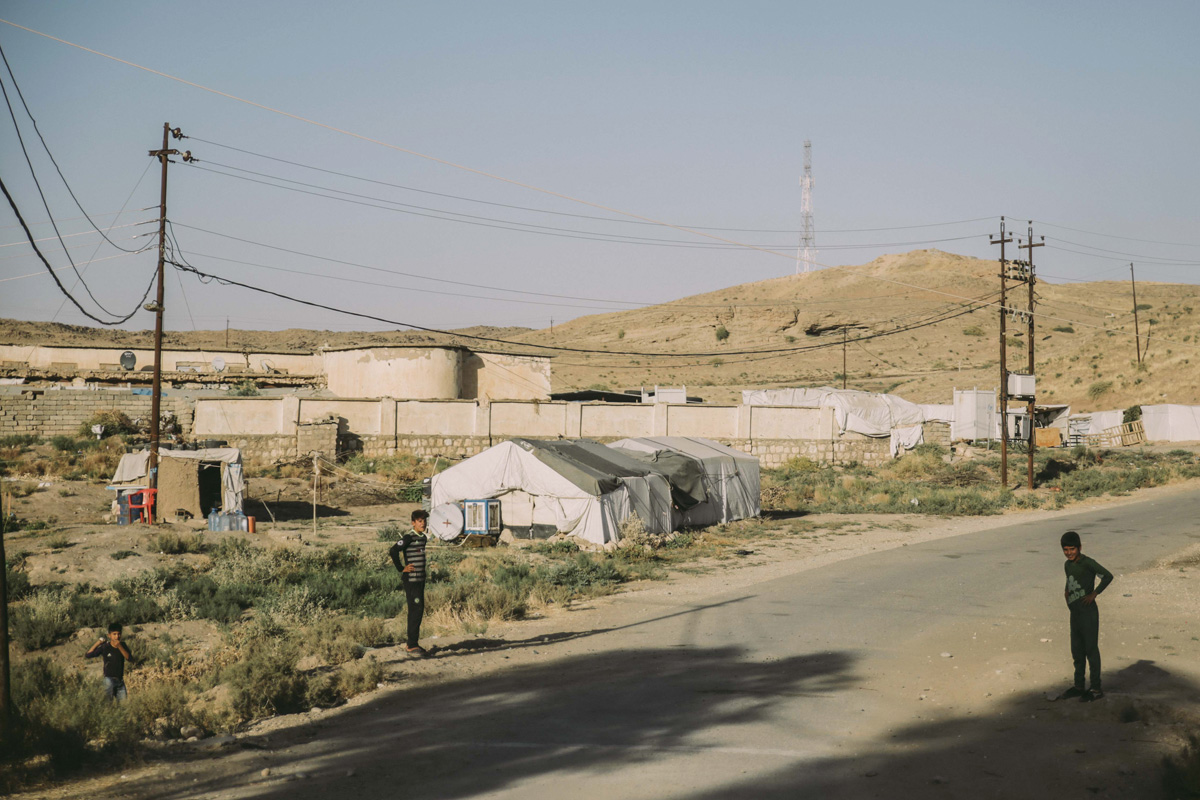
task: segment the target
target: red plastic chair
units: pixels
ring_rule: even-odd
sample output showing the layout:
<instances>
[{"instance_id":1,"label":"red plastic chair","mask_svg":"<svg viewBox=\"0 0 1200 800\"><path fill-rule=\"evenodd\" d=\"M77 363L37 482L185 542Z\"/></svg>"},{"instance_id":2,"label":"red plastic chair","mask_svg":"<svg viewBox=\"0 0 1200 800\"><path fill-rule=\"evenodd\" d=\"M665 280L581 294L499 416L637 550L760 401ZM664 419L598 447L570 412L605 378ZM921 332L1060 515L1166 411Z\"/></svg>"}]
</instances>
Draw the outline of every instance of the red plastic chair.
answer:
<instances>
[{"instance_id":1,"label":"red plastic chair","mask_svg":"<svg viewBox=\"0 0 1200 800\"><path fill-rule=\"evenodd\" d=\"M131 494L130 501L128 506L131 520L135 517L135 511L145 512L136 515L148 524L153 524L154 518L154 508L157 489L146 488L136 493ZM140 502L137 503L133 502L134 497L140 497Z\"/></svg>"}]
</instances>

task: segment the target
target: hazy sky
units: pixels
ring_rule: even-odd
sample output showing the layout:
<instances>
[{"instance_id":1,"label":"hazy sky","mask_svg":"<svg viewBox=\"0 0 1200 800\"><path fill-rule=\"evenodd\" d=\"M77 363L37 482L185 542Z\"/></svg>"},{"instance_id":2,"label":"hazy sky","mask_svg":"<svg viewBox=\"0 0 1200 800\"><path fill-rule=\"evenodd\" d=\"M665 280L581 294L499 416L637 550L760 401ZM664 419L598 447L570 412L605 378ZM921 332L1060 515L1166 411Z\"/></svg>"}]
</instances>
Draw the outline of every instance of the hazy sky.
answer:
<instances>
[{"instance_id":1,"label":"hazy sky","mask_svg":"<svg viewBox=\"0 0 1200 800\"><path fill-rule=\"evenodd\" d=\"M804 139L812 140L818 258L825 265L861 264L885 253L928 247L994 259L987 237L1005 213L1023 235L1029 218L1048 244L1035 254L1041 274L1051 279L1126 279L1133 260L1140 280L1195 282L1200 259L1200 54L1200 3L978 3L948 2L737 3L55 2L8 0L0 17L109 55L384 143L641 216L685 226L745 229L709 232L783 254L727 246L670 228L652 226L275 114L2 24L0 44L51 151L85 210L123 247L151 244L154 225L131 226L157 217L159 167L146 153L160 146L163 122L181 127L199 164L170 167L168 210L183 258L201 270L329 305L426 326L513 325L541 327L585 314L651 303L794 272ZM168 271L166 327L384 329L388 327ZM0 204L0 316L83 324L34 255L9 207ZM103 306L122 315L133 308L153 273L156 252L122 255L93 233L65 238L90 288ZM0 174L63 281L94 312L51 228L9 118L0 122ZM51 211L64 235L90 232L40 145L6 72L1 74ZM141 310L124 327L152 328L154 316Z\"/></svg>"}]
</instances>

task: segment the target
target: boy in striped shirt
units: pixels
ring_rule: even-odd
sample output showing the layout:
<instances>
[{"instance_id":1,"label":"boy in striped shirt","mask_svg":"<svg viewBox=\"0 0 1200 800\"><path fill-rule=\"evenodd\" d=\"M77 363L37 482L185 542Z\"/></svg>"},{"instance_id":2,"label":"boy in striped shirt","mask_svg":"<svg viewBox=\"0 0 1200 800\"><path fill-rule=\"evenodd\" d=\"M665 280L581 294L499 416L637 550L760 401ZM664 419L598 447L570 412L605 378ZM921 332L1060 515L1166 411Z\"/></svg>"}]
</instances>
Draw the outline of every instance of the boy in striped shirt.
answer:
<instances>
[{"instance_id":1,"label":"boy in striped shirt","mask_svg":"<svg viewBox=\"0 0 1200 800\"><path fill-rule=\"evenodd\" d=\"M424 592L426 576L426 553L428 512L418 509L411 513L412 528L399 539L389 550L389 556L400 575L406 598L407 608L407 652L415 656L427 656L426 650L419 646L419 633L424 611Z\"/></svg>"}]
</instances>

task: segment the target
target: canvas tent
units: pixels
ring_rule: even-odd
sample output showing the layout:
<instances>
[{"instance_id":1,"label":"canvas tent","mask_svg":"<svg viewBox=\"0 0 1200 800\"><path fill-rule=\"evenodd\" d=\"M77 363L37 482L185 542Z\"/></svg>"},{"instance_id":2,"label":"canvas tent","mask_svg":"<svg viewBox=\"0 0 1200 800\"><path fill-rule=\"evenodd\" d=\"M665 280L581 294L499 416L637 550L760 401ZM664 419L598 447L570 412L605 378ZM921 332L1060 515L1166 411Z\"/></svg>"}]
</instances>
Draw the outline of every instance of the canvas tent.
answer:
<instances>
[{"instance_id":1,"label":"canvas tent","mask_svg":"<svg viewBox=\"0 0 1200 800\"><path fill-rule=\"evenodd\" d=\"M226 513L242 510L244 487L243 467L240 449L227 447L193 450L159 450L156 510L156 518L173 521L187 515L202 519L215 507ZM142 451L123 455L112 480L111 488L121 491L146 487L149 451Z\"/></svg>"},{"instance_id":2,"label":"canvas tent","mask_svg":"<svg viewBox=\"0 0 1200 800\"><path fill-rule=\"evenodd\" d=\"M755 457L709 439L686 437L642 437L625 439L612 443L609 447L623 451L640 454L651 463L663 464L680 457L699 463L702 467L704 500L687 507L678 502L673 512L673 529L686 526L704 526L759 516L761 510L759 460Z\"/></svg>"},{"instance_id":3,"label":"canvas tent","mask_svg":"<svg viewBox=\"0 0 1200 800\"><path fill-rule=\"evenodd\" d=\"M431 504L436 505L474 499L500 498L503 526L523 536L545 536L556 532L573 535L597 544L619 541L621 521L636 512L650 533L666 533L675 529L690 511L702 519L708 507L710 484L733 496L734 488L723 488L729 480L710 480L704 460L663 445L621 449L586 440L549 440L515 439L497 445L433 477L431 484ZM718 454L714 443L707 455L710 461L726 460L725 472L753 474L753 514L758 508L757 460L742 454L742 459L751 459L755 468L740 470L730 454ZM749 501L739 501L738 510L749 508Z\"/></svg>"}]
</instances>

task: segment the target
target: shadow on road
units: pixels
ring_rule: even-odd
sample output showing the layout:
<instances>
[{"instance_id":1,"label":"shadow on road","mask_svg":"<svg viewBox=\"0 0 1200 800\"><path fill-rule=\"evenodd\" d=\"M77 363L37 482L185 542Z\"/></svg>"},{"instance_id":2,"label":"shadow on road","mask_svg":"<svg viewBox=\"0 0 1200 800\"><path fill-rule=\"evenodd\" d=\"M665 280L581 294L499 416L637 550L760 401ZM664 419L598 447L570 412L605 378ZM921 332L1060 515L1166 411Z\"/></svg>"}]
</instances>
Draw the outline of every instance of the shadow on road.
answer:
<instances>
[{"instance_id":1,"label":"shadow on road","mask_svg":"<svg viewBox=\"0 0 1200 800\"><path fill-rule=\"evenodd\" d=\"M346 775L370 773L375 783L370 792L386 791L388 796L457 798L475 797L560 771L616 773L629 766L651 762L665 751L703 751L696 738L712 727L733 726L767 720L782 697L822 696L846 689L858 681L851 671L856 658L841 652L804 655L766 662L746 661L737 648L664 648L600 652L515 668L499 675L411 689L379 699L338 717L335 733L325 725L313 726L311 743L274 751L267 760L243 766L239 773L180 786L166 778L158 786L142 783L138 791L158 798L205 797L258 782L254 797L324 798L366 789L361 779ZM283 782L264 780L259 773L267 763L277 776L305 770L311 779ZM303 757L303 764L291 763L287 750Z\"/></svg>"}]
</instances>

